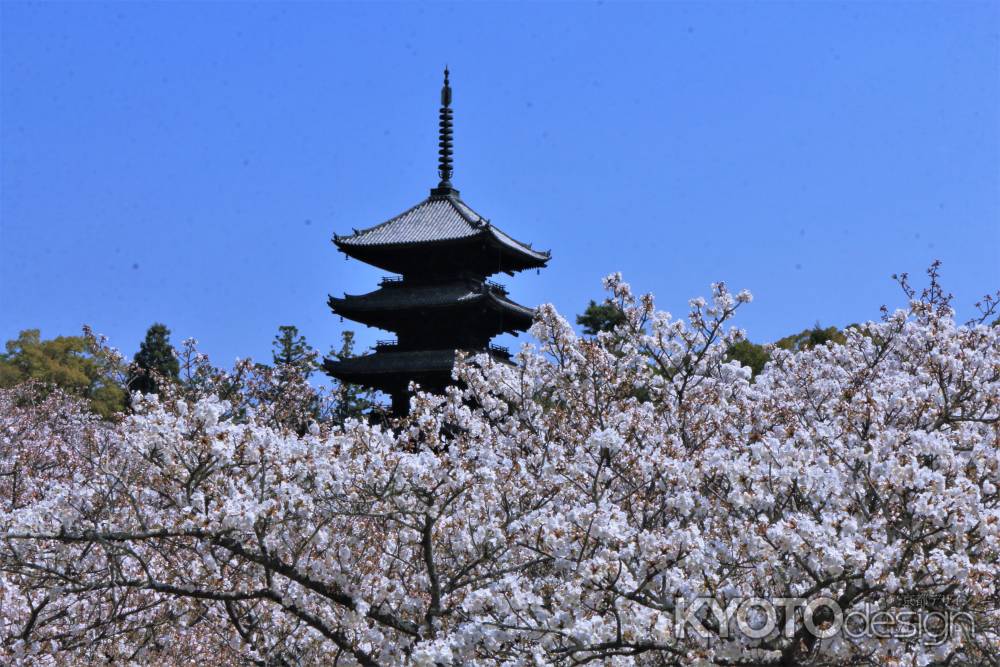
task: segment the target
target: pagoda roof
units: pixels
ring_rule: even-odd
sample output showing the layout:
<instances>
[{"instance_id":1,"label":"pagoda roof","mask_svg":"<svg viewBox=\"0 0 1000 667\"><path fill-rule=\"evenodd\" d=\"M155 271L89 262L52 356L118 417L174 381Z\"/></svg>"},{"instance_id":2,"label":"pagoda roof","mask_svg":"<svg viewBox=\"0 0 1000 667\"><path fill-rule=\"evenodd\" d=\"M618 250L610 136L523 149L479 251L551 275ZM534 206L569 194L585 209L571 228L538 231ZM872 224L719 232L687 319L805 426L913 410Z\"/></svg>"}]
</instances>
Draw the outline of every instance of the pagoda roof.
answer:
<instances>
[{"instance_id":1,"label":"pagoda roof","mask_svg":"<svg viewBox=\"0 0 1000 667\"><path fill-rule=\"evenodd\" d=\"M399 313L399 311L465 307L480 304L525 320L528 325L536 312L505 297L500 288L488 284L462 281L453 282L422 285L410 285L389 283L377 290L363 295L346 295L342 298L329 297L329 304L336 313L351 317L358 314L363 322L365 314Z\"/></svg>"},{"instance_id":2,"label":"pagoda roof","mask_svg":"<svg viewBox=\"0 0 1000 667\"><path fill-rule=\"evenodd\" d=\"M413 380L426 384L438 385L437 390L451 383L451 373L455 363L456 351L448 349L436 350L379 351L369 354L341 359L327 358L323 361L324 370L329 374L343 381L367 385L384 391L393 391ZM501 350L490 349L487 353L497 361L509 363L509 354ZM473 355L486 350L465 350L465 354Z\"/></svg>"},{"instance_id":3,"label":"pagoda roof","mask_svg":"<svg viewBox=\"0 0 1000 667\"><path fill-rule=\"evenodd\" d=\"M544 266L550 258L550 252L534 250L530 245L516 240L494 226L460 199L456 190L446 188L446 194L433 193L430 197L387 221L370 228L359 230L349 236L334 236L334 242L340 249L349 254L354 250L362 251L380 248L393 248L435 243L480 239L485 240L518 257L519 263L534 267Z\"/></svg>"},{"instance_id":4,"label":"pagoda roof","mask_svg":"<svg viewBox=\"0 0 1000 667\"><path fill-rule=\"evenodd\" d=\"M433 350L380 352L342 359L328 359L323 363L328 370L338 375L361 377L375 375L387 375L435 372L450 372L453 367L455 359L455 350Z\"/></svg>"}]
</instances>

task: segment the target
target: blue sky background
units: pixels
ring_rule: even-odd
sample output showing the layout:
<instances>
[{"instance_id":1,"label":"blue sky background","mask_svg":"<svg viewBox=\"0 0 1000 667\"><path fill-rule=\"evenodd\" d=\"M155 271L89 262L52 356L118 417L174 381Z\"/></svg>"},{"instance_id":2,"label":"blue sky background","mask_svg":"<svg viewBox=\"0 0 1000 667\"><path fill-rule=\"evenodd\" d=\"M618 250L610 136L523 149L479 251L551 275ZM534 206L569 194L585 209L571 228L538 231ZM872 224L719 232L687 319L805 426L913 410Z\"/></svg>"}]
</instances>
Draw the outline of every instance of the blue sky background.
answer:
<instances>
[{"instance_id":1,"label":"blue sky background","mask_svg":"<svg viewBox=\"0 0 1000 667\"><path fill-rule=\"evenodd\" d=\"M966 317L977 297L1000 284L1000 3L432 4L1 4L0 338L37 326L45 337L77 333L86 322L131 354L152 321L163 321L179 340L192 336L221 365L241 355L266 359L278 325L295 324L324 352L350 326L365 345L386 334L340 322L325 307L327 293L370 291L382 273L336 253L330 236L379 223L422 199L435 183L436 118L442 65L452 67L456 110L456 184L469 204L513 236L554 252L550 268L503 279L524 304L551 301L570 318L601 293L601 277L619 269L638 291L653 291L661 307L679 314L715 280L753 291L757 300L738 319L754 341L769 341L819 322L839 325L877 317L880 304L902 304L892 272L920 274L935 257L944 261L944 279Z\"/></svg>"}]
</instances>

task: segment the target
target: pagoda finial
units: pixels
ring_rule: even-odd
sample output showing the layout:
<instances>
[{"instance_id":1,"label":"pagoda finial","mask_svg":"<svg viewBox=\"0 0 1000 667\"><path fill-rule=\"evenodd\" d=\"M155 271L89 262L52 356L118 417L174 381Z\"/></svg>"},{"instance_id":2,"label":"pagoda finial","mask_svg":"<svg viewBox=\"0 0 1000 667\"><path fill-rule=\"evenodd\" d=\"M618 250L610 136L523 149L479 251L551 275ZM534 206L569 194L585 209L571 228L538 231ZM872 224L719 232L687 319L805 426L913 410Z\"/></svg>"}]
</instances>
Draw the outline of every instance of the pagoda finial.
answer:
<instances>
[{"instance_id":1,"label":"pagoda finial","mask_svg":"<svg viewBox=\"0 0 1000 667\"><path fill-rule=\"evenodd\" d=\"M444 72L444 81L441 93L441 105L439 119L439 163L438 170L440 181L437 188L431 192L438 195L447 195L455 192L452 186L451 178L453 172L452 151L452 118L453 112L451 108L452 92L449 81L449 71L446 65Z\"/></svg>"}]
</instances>

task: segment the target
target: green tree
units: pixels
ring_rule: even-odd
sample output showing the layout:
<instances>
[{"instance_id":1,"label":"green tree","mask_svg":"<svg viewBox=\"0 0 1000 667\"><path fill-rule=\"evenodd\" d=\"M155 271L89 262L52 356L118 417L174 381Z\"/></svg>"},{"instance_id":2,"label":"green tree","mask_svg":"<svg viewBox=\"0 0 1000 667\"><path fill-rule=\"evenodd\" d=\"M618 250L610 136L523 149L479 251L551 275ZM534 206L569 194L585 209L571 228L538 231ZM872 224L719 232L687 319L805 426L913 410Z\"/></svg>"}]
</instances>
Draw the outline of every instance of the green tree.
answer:
<instances>
[{"instance_id":1,"label":"green tree","mask_svg":"<svg viewBox=\"0 0 1000 667\"><path fill-rule=\"evenodd\" d=\"M295 369L308 379L316 367L317 353L309 344L304 336L300 334L297 327L289 325L279 326L279 332L275 337L273 343L272 359L276 368L284 368Z\"/></svg>"},{"instance_id":2,"label":"green tree","mask_svg":"<svg viewBox=\"0 0 1000 667\"><path fill-rule=\"evenodd\" d=\"M576 320L577 324L583 327L584 334L593 336L600 332L611 331L624 321L625 317L619 306L608 299L599 304L591 299L583 314L577 316Z\"/></svg>"},{"instance_id":3,"label":"green tree","mask_svg":"<svg viewBox=\"0 0 1000 667\"><path fill-rule=\"evenodd\" d=\"M770 355L767 349L764 345L755 344L748 340L741 340L730 347L727 356L728 360L734 360L739 361L742 365L750 367L753 376L758 375L763 369L765 365L770 359Z\"/></svg>"},{"instance_id":4,"label":"green tree","mask_svg":"<svg viewBox=\"0 0 1000 667\"><path fill-rule=\"evenodd\" d=\"M272 354L273 368L259 363L257 367L262 373L258 376L259 390L276 425L292 429L301 435L305 433L312 421L322 421L322 403L320 395L308 382L316 367L317 353L294 325L282 325L272 341Z\"/></svg>"},{"instance_id":5,"label":"green tree","mask_svg":"<svg viewBox=\"0 0 1000 667\"><path fill-rule=\"evenodd\" d=\"M124 409L126 404L126 393L114 378L113 361L102 351L91 346L86 338L61 336L48 340L42 340L38 328L20 331L19 337L6 343L6 352L0 355L0 387L11 387L26 381L37 381L47 385L59 387L68 393L85 399L95 413L104 418L109 418Z\"/></svg>"},{"instance_id":6,"label":"green tree","mask_svg":"<svg viewBox=\"0 0 1000 667\"><path fill-rule=\"evenodd\" d=\"M818 322L812 327L792 335L781 338L774 345L779 348L795 352L807 350L831 342L838 344L843 344L847 341L844 331L833 326L823 327ZM767 347L744 340L733 345L729 351L729 359L736 360L742 364L750 367L754 376L760 373L770 357Z\"/></svg>"},{"instance_id":7,"label":"green tree","mask_svg":"<svg viewBox=\"0 0 1000 667\"><path fill-rule=\"evenodd\" d=\"M831 341L837 344L843 344L847 341L845 334L836 327L832 326L824 328L817 322L813 327L793 335L787 336L777 341L776 346L780 348L792 351L799 351L811 349Z\"/></svg>"},{"instance_id":8,"label":"green tree","mask_svg":"<svg viewBox=\"0 0 1000 667\"><path fill-rule=\"evenodd\" d=\"M162 323L154 323L147 331L145 338L134 358L128 379L128 386L131 391L137 391L144 394L153 393L160 394L162 382L177 382L179 375L179 362L175 351L169 340L170 330Z\"/></svg>"},{"instance_id":9,"label":"green tree","mask_svg":"<svg viewBox=\"0 0 1000 667\"><path fill-rule=\"evenodd\" d=\"M335 423L342 423L349 418L362 419L375 405L370 392L359 385L347 383L339 383L335 390L335 400L331 410L330 419ZM343 331L340 350L332 349L330 355L339 359L346 359L356 356L354 350L354 331Z\"/></svg>"}]
</instances>

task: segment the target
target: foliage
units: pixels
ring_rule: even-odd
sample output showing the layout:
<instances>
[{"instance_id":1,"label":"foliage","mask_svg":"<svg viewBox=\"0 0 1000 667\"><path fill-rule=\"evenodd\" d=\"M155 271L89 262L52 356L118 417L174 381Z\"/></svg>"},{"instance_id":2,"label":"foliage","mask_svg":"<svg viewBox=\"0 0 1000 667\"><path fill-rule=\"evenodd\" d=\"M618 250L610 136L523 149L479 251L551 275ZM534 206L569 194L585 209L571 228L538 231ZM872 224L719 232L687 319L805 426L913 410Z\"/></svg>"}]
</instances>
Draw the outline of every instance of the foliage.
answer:
<instances>
[{"instance_id":1,"label":"foliage","mask_svg":"<svg viewBox=\"0 0 1000 667\"><path fill-rule=\"evenodd\" d=\"M170 343L169 338L170 330L162 323L154 323L148 330L139 350L134 357L133 363L129 370L128 387L130 391L145 394L151 393L160 394L168 384L176 382L179 372L179 364L176 351Z\"/></svg>"},{"instance_id":2,"label":"foliage","mask_svg":"<svg viewBox=\"0 0 1000 667\"><path fill-rule=\"evenodd\" d=\"M617 326L624 322L625 317L620 305L607 299L599 304L595 300L590 301L583 314L577 316L576 323L583 327L584 334L593 336L601 332L611 332Z\"/></svg>"},{"instance_id":3,"label":"foliage","mask_svg":"<svg viewBox=\"0 0 1000 667\"><path fill-rule=\"evenodd\" d=\"M360 419L377 407L371 391L359 385L349 383L337 382L334 389L335 401L332 408L331 418L334 423L344 423L349 419ZM330 356L340 359L347 359L356 356L354 350L354 332L347 330L342 333L341 347L336 351L332 349Z\"/></svg>"},{"instance_id":4,"label":"foliage","mask_svg":"<svg viewBox=\"0 0 1000 667\"><path fill-rule=\"evenodd\" d=\"M179 380L161 400L168 402L194 402L207 395L218 397L228 407L221 418L241 424L256 423L277 431L303 434L313 422L322 422L328 427L331 397L321 389L311 386L308 381L308 364L285 364L275 367L256 363L250 358L238 359L231 370L214 367L207 355L198 351L196 339L186 339L182 344L178 356L180 368Z\"/></svg>"},{"instance_id":5,"label":"foliage","mask_svg":"<svg viewBox=\"0 0 1000 667\"><path fill-rule=\"evenodd\" d=\"M767 346L756 344L744 339L736 342L730 346L727 355L727 360L736 361L742 365L750 368L753 377L756 377L763 369L765 365L770 359L770 353Z\"/></svg>"},{"instance_id":6,"label":"foliage","mask_svg":"<svg viewBox=\"0 0 1000 667\"><path fill-rule=\"evenodd\" d=\"M343 424L348 418L359 418L371 406L362 390L353 386L329 388L310 384L309 379L317 364L317 353L295 327L280 327L275 339L272 357L276 362L274 366L256 363L251 358L239 359L230 370L214 366L207 355L197 350L197 340L184 340L178 355L180 369L178 381L162 399L167 402L179 400L194 402L205 396L216 396L228 406L221 418L238 423L257 423L282 432L289 430L302 436L313 425L325 431ZM342 352L353 353L352 332L345 332Z\"/></svg>"},{"instance_id":7,"label":"foliage","mask_svg":"<svg viewBox=\"0 0 1000 667\"><path fill-rule=\"evenodd\" d=\"M104 418L109 418L124 408L126 395L113 373L111 358L93 346L86 332L84 336L76 337L61 336L43 341L37 328L20 332L19 338L6 342L6 353L0 354L0 387L12 387L18 384L32 381L60 389L67 393L84 399L94 412ZM44 388L36 386L33 391L44 392Z\"/></svg>"},{"instance_id":8,"label":"foliage","mask_svg":"<svg viewBox=\"0 0 1000 667\"><path fill-rule=\"evenodd\" d=\"M279 326L279 333L275 336L272 355L274 366L269 378L268 388L260 400L266 405L283 407L277 411L280 424L293 429L299 434L303 434L311 422L321 419L320 395L308 383L309 378L317 367L318 354L294 325Z\"/></svg>"},{"instance_id":9,"label":"foliage","mask_svg":"<svg viewBox=\"0 0 1000 667\"><path fill-rule=\"evenodd\" d=\"M846 336L844 332L833 326L824 328L817 322L813 327L793 335L787 336L777 341L775 345L782 349L796 351L807 350L831 342L842 345L846 342Z\"/></svg>"},{"instance_id":10,"label":"foliage","mask_svg":"<svg viewBox=\"0 0 1000 667\"><path fill-rule=\"evenodd\" d=\"M147 396L123 424L65 424L45 405L22 406L0 394L5 462L21 447L71 453L20 462L20 485L32 490L0 508L1 651L9 663L54 664L83 659L142 664L163 662L163 646L180 655L211 655L215 664L505 665L996 664L1000 642L1000 330L980 324L958 326L932 274L932 289L912 299L908 308L844 332L844 341L797 351L779 349L752 384L749 369L726 358L742 335L728 324L749 295L714 285L711 300L693 299L687 320L674 320L613 275L607 284L624 317L614 334L581 339L551 307L543 306L532 332L542 347L523 349L514 367L479 356L458 368L464 389L450 388L445 396L417 395L411 415L391 428L354 420L329 430L313 425L303 434L273 425L265 405L254 405L245 378L217 377L197 364L182 396ZM914 607L916 596L969 612L975 632L947 634L935 645L923 635L839 634L820 639L797 612L778 606L775 628L758 639L735 631L732 618L697 612L704 636L685 626L683 611L702 595L730 606L741 598L830 599L846 613ZM814 617L821 631L837 620L822 610Z\"/></svg>"},{"instance_id":11,"label":"foliage","mask_svg":"<svg viewBox=\"0 0 1000 667\"><path fill-rule=\"evenodd\" d=\"M763 345L754 343L748 340L739 340L730 347L727 359L736 361L750 368L753 378L757 376L771 358L771 351L774 347L797 352L812 349L830 342L840 345L845 344L847 340L845 332L833 326L823 328L818 323L813 327L780 339L772 345Z\"/></svg>"},{"instance_id":12,"label":"foliage","mask_svg":"<svg viewBox=\"0 0 1000 667\"><path fill-rule=\"evenodd\" d=\"M274 366L278 368L295 369L305 377L309 377L316 368L317 364L317 353L309 344L305 337L299 333L297 327L290 325L282 325L274 339L272 357Z\"/></svg>"}]
</instances>

